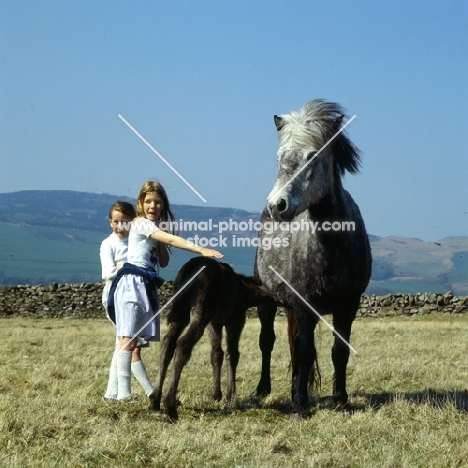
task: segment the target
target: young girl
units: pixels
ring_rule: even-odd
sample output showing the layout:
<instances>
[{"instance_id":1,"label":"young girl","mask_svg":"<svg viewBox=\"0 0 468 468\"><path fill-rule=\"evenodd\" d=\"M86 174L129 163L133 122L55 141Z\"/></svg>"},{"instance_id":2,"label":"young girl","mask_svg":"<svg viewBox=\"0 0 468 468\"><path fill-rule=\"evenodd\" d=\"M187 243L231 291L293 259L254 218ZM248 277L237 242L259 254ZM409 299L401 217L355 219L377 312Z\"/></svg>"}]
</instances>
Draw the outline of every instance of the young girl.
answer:
<instances>
[{"instance_id":1,"label":"young girl","mask_svg":"<svg viewBox=\"0 0 468 468\"><path fill-rule=\"evenodd\" d=\"M214 250L200 247L189 242L182 238L159 229L158 224L163 221L175 220L170 208L168 197L162 185L154 181L149 181L144 184L139 193L137 203L137 217L132 223L129 236L127 262L119 271L113 283L109 298L109 313L112 319L114 313L120 350L117 354L118 401L131 398L131 364L132 352L137 344L137 336L149 341L159 341L159 303L156 289L161 279L158 275L159 266L166 267L169 261L168 245L210 257L223 258L222 254Z\"/></svg>"},{"instance_id":2,"label":"young girl","mask_svg":"<svg viewBox=\"0 0 468 468\"><path fill-rule=\"evenodd\" d=\"M135 209L131 203L118 201L111 206L109 213L109 220L112 232L101 244L100 251L100 257L102 269L102 277L106 281L102 296L102 302L108 318L107 306L109 291L113 280L116 276L118 271L127 260L128 239L130 222L136 217ZM141 347L147 347L150 345L142 339L138 339L138 342L132 354L131 371L139 382L148 396L152 391L152 385L147 375L145 367L141 358ZM103 399L117 400L118 390L117 371L116 362L118 346L117 346L113 356L109 373L109 379L107 389ZM118 345L118 337L115 345Z\"/></svg>"}]
</instances>

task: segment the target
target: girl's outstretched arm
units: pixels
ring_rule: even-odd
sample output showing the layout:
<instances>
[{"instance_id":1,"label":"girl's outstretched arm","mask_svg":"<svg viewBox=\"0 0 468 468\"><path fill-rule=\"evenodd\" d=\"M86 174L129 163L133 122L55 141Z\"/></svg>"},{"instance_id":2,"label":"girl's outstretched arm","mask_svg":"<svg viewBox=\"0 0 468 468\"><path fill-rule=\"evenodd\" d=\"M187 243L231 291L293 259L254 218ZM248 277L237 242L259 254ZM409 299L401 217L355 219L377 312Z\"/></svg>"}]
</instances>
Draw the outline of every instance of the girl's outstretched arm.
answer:
<instances>
[{"instance_id":1,"label":"girl's outstretched arm","mask_svg":"<svg viewBox=\"0 0 468 468\"><path fill-rule=\"evenodd\" d=\"M161 230L158 230L149 236L153 239L165 244L168 244L177 248L200 254L207 257L223 258L223 254L215 250L198 246L198 245L192 243L181 237L165 232Z\"/></svg>"}]
</instances>

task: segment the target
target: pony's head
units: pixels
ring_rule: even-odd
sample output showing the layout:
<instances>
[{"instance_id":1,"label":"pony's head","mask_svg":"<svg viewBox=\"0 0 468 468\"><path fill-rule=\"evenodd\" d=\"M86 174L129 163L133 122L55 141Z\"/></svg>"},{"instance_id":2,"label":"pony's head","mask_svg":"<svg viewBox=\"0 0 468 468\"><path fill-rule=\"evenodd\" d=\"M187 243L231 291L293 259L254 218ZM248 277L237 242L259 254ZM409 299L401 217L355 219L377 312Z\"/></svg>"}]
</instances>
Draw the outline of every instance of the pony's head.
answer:
<instances>
[{"instance_id":1,"label":"pony's head","mask_svg":"<svg viewBox=\"0 0 468 468\"><path fill-rule=\"evenodd\" d=\"M358 172L360 161L359 151L351 142L340 128L345 115L340 105L319 99L308 102L300 111L292 111L289 115L273 116L278 133L279 145L277 156L279 170L275 184L267 199L270 216L275 219L282 220L289 220L312 204L316 204L336 188L346 170L352 173Z\"/></svg>"}]
</instances>

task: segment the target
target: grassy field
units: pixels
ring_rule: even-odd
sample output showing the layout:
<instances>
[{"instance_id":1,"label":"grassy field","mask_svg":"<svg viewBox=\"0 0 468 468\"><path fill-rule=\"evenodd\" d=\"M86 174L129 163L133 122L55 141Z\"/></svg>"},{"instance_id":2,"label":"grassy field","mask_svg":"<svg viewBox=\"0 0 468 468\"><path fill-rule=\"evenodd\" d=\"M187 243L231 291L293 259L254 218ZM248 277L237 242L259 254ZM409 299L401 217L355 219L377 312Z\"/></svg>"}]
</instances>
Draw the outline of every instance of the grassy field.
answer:
<instances>
[{"instance_id":1,"label":"grassy field","mask_svg":"<svg viewBox=\"0 0 468 468\"><path fill-rule=\"evenodd\" d=\"M205 336L195 349L192 359L183 373L178 396L181 402L178 423L172 425L164 414L148 412L146 399L135 380L133 388L141 403L112 403L102 401L114 339L111 326L104 321L2 319L0 398L0 467L302 467L468 467L468 316L432 315L414 318L358 319L354 325L352 343L358 352L350 357L348 389L353 412L341 412L334 409L331 400L332 371L330 359L331 334L325 326L317 330L317 344L322 375L322 393L311 397L311 418L299 422L290 419L290 378L285 318L276 321L277 340L273 357L273 393L263 401L253 396L260 369L260 354L258 348L259 323L255 318L248 321L241 340L241 360L238 372L238 395L235 404L210 400L211 376L208 341ZM149 375L153 381L157 371L159 344L143 352Z\"/></svg>"}]
</instances>

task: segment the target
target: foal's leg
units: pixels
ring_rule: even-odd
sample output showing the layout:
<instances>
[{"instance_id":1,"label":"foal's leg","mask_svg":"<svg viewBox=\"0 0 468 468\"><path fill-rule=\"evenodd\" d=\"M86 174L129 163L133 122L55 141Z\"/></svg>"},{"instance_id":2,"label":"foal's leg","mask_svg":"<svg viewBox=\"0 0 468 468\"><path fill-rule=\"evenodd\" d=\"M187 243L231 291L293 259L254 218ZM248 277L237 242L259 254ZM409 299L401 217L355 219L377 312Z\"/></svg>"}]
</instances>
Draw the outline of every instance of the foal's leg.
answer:
<instances>
[{"instance_id":1,"label":"foal's leg","mask_svg":"<svg viewBox=\"0 0 468 468\"><path fill-rule=\"evenodd\" d=\"M207 309L198 308L192 309L192 316L187 331L178 339L174 360L173 368L169 384L169 387L164 399L164 405L166 412L172 420L177 420L178 416L176 408L176 395L182 371L187 362L189 361L193 348L203 335L205 329L213 316Z\"/></svg>"},{"instance_id":2,"label":"foal's leg","mask_svg":"<svg viewBox=\"0 0 468 468\"><path fill-rule=\"evenodd\" d=\"M230 323L226 327L226 334L227 350L226 357L228 376L228 380L226 397L228 401L232 401L236 391L236 371L240 356L239 349L239 342L241 333L245 323L245 315L243 316L239 314L234 316Z\"/></svg>"},{"instance_id":3,"label":"foal's leg","mask_svg":"<svg viewBox=\"0 0 468 468\"><path fill-rule=\"evenodd\" d=\"M218 324L215 324L211 322L208 326L209 335L211 343L211 361L213 372L213 389L212 396L216 401L220 401L222 397L221 382L221 370L223 362L224 357L224 353L222 349L222 325Z\"/></svg>"},{"instance_id":4,"label":"foal's leg","mask_svg":"<svg viewBox=\"0 0 468 468\"><path fill-rule=\"evenodd\" d=\"M344 407L346 406L348 399L348 395L346 389L346 369L350 353L350 349L348 344L350 339L352 322L354 318L354 312L350 316L334 315L334 328L345 341L345 342L335 334L334 343L332 350L332 359L334 367L334 374L333 397L334 402Z\"/></svg>"},{"instance_id":5,"label":"foal's leg","mask_svg":"<svg viewBox=\"0 0 468 468\"><path fill-rule=\"evenodd\" d=\"M149 397L150 401L149 409L159 411L160 409L160 405L163 385L168 367L173 357L176 347L177 341L182 332L189 322L189 313L185 316L179 316L180 321L171 322L167 332L162 341L160 352L160 364L155 386Z\"/></svg>"},{"instance_id":6,"label":"foal's leg","mask_svg":"<svg viewBox=\"0 0 468 468\"><path fill-rule=\"evenodd\" d=\"M257 311L261 324L261 329L259 339L259 345L262 355L262 363L261 376L255 393L260 396L264 396L271 393L271 377L270 373L271 361L271 356L275 341L274 322L277 307L273 300L264 305L258 306Z\"/></svg>"}]
</instances>

